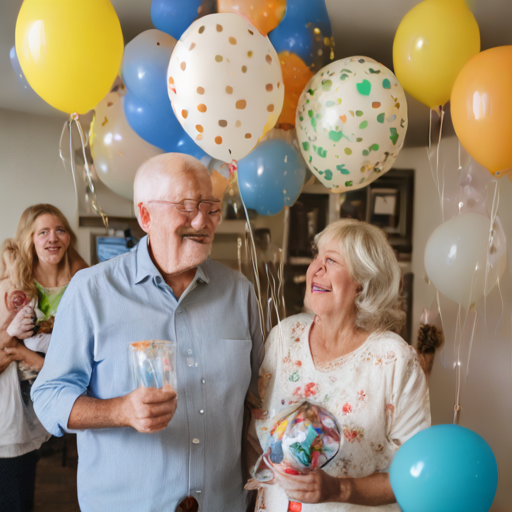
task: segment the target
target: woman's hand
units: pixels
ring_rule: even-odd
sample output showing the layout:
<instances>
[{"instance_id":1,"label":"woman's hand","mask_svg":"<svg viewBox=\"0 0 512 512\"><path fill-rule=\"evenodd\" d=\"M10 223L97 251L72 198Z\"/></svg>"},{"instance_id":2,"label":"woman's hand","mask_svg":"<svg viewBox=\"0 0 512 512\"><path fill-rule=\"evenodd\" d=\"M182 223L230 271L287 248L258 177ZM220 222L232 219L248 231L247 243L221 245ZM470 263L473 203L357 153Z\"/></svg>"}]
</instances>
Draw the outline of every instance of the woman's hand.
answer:
<instances>
[{"instance_id":1,"label":"woman's hand","mask_svg":"<svg viewBox=\"0 0 512 512\"><path fill-rule=\"evenodd\" d=\"M23 343L18 342L11 347L6 347L4 350L11 358L14 361L23 362L32 369L39 372L42 368L44 363L44 358L40 356L35 352L32 351L25 347Z\"/></svg>"},{"instance_id":2,"label":"woman's hand","mask_svg":"<svg viewBox=\"0 0 512 512\"><path fill-rule=\"evenodd\" d=\"M7 328L7 335L20 339L25 339L33 335L34 326L35 322L35 316L34 309L30 306L24 306L16 315L10 324Z\"/></svg>"},{"instance_id":3,"label":"woman's hand","mask_svg":"<svg viewBox=\"0 0 512 512\"><path fill-rule=\"evenodd\" d=\"M6 349L0 349L0 373L1 373L10 365L13 360L11 355L9 355L6 351Z\"/></svg>"},{"instance_id":4,"label":"woman's hand","mask_svg":"<svg viewBox=\"0 0 512 512\"><path fill-rule=\"evenodd\" d=\"M343 483L344 479L338 478L328 475L325 471L318 469L305 475L294 475L288 474L280 467L274 465L275 478L290 500L305 503L315 504L320 503L336 502L340 503L346 501L348 492Z\"/></svg>"}]
</instances>

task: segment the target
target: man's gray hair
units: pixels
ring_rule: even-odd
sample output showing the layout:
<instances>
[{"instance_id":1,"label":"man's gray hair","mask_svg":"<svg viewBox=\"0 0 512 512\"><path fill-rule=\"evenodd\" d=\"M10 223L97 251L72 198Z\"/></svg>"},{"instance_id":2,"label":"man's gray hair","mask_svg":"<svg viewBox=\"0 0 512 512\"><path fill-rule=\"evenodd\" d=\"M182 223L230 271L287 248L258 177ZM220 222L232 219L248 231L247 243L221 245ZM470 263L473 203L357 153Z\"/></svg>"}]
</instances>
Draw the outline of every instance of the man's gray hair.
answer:
<instances>
[{"instance_id":1,"label":"man's gray hair","mask_svg":"<svg viewBox=\"0 0 512 512\"><path fill-rule=\"evenodd\" d=\"M134 208L137 219L139 220L138 204L153 200L163 199L168 191L167 182L171 177L181 173L208 174L206 167L198 160L191 156L179 153L166 153L151 158L142 164L137 171L134 181Z\"/></svg>"},{"instance_id":2,"label":"man's gray hair","mask_svg":"<svg viewBox=\"0 0 512 512\"><path fill-rule=\"evenodd\" d=\"M341 219L329 225L320 233L316 235L315 242L318 247L329 241L338 242L347 265L350 275L362 288L355 301L356 311L356 327L370 332L387 330L399 332L405 320L405 313L401 310L400 303L401 272L395 255L383 231L377 227L367 223L352 219Z\"/></svg>"}]
</instances>

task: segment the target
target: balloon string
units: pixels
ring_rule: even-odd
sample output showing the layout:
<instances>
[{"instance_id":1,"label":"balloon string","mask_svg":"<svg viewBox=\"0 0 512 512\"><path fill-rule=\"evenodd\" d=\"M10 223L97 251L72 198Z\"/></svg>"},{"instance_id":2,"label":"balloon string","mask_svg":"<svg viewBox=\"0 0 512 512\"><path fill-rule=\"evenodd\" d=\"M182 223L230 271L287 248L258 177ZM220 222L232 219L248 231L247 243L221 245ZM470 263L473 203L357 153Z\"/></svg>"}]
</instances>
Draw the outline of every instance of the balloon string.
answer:
<instances>
[{"instance_id":1,"label":"balloon string","mask_svg":"<svg viewBox=\"0 0 512 512\"><path fill-rule=\"evenodd\" d=\"M472 350L473 342L474 341L477 324L478 313L475 309L474 314L475 314L473 324L472 332L470 340L469 350L468 355L466 373L466 379L469 374L469 369Z\"/></svg>"},{"instance_id":2,"label":"balloon string","mask_svg":"<svg viewBox=\"0 0 512 512\"><path fill-rule=\"evenodd\" d=\"M65 158L63 152L64 136L67 130L69 135L70 155L71 155L73 151L72 142L72 137L70 125L70 121L66 120L63 126L60 139L59 148L59 155L62 161L65 171L67 171L67 167ZM72 169L72 174L74 187L75 191L75 196L78 206L78 191L76 177L75 173Z\"/></svg>"},{"instance_id":3,"label":"balloon string","mask_svg":"<svg viewBox=\"0 0 512 512\"><path fill-rule=\"evenodd\" d=\"M427 155L432 177L437 190L440 203L443 220L444 222L444 205L445 183L444 175L445 168L443 163L442 170L440 168L442 133L443 130L445 113L441 106L434 109L430 109L429 126L429 138L427 151ZM437 143L433 145L433 124L432 119L434 111L440 116L439 133ZM433 161L435 155L435 165Z\"/></svg>"},{"instance_id":4,"label":"balloon string","mask_svg":"<svg viewBox=\"0 0 512 512\"><path fill-rule=\"evenodd\" d=\"M245 204L242 199L242 203L244 210L246 218L246 236L249 232L249 238L251 242L250 260L252 264L255 281L255 286L257 294L258 308L260 317L260 324L262 335L265 339L267 333L264 332L264 320L261 289L258 269L257 262L257 256L252 227L250 221L247 209Z\"/></svg>"},{"instance_id":5,"label":"balloon string","mask_svg":"<svg viewBox=\"0 0 512 512\"><path fill-rule=\"evenodd\" d=\"M455 377L455 398L454 413L453 424L459 425L459 421L461 406L460 407L461 377L460 348L462 335L461 332L462 331L461 324L461 305L459 305L458 313L457 317L455 337L454 351L455 357L455 368L456 372Z\"/></svg>"},{"instance_id":6,"label":"balloon string","mask_svg":"<svg viewBox=\"0 0 512 512\"><path fill-rule=\"evenodd\" d=\"M73 146L72 133L73 122L77 128L79 134L84 162L84 178L86 194L86 198L90 203L95 213L101 216L105 228L108 229L108 217L101 208L98 202L86 153L85 148L86 143L84 133L79 119L79 115L75 113L71 115L67 123L69 130L70 158L71 167L75 182L75 190L78 198L78 195L76 181L76 171L75 154ZM62 147L60 153L62 159Z\"/></svg>"}]
</instances>

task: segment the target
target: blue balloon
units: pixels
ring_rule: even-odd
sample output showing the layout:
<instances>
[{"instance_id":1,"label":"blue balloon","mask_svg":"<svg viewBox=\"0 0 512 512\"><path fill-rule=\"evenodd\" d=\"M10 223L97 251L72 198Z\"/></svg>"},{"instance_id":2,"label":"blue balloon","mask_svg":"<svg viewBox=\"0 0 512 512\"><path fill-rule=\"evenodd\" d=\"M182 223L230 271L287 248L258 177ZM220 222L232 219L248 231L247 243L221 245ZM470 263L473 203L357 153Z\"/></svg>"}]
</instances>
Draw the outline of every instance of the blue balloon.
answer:
<instances>
[{"instance_id":1,"label":"blue balloon","mask_svg":"<svg viewBox=\"0 0 512 512\"><path fill-rule=\"evenodd\" d=\"M167 90L167 69L175 41L172 37L165 33L155 29L150 29L138 35L126 45L123 57L122 68L122 79L128 90L141 100L148 104L157 106L170 101Z\"/></svg>"},{"instance_id":2,"label":"blue balloon","mask_svg":"<svg viewBox=\"0 0 512 512\"><path fill-rule=\"evenodd\" d=\"M35 93L31 87L26 79L20 64L16 53L15 46L13 46L10 51L10 59L12 67L19 81L22 85L22 89Z\"/></svg>"},{"instance_id":3,"label":"blue balloon","mask_svg":"<svg viewBox=\"0 0 512 512\"><path fill-rule=\"evenodd\" d=\"M398 451L391 465L390 472L391 485L398 503L403 512L488 512L493 502L498 482L498 469L495 457L490 447L482 437L469 429L455 425L436 425L420 432L407 441Z\"/></svg>"},{"instance_id":4,"label":"blue balloon","mask_svg":"<svg viewBox=\"0 0 512 512\"><path fill-rule=\"evenodd\" d=\"M247 156L238 162L238 184L241 197L246 207L255 210L262 215L273 215L278 213L286 206L292 206L300 195L306 172L306 165L297 149L287 142L279 139L271 139L261 143Z\"/></svg>"},{"instance_id":5,"label":"blue balloon","mask_svg":"<svg viewBox=\"0 0 512 512\"><path fill-rule=\"evenodd\" d=\"M185 31L198 16L202 0L153 0L151 7L151 18L154 26L158 29L172 36L178 40Z\"/></svg>"},{"instance_id":6,"label":"blue balloon","mask_svg":"<svg viewBox=\"0 0 512 512\"><path fill-rule=\"evenodd\" d=\"M325 45L325 38L332 38L332 27L324 0L294 0L288 1L285 17L275 29L269 33L269 39L278 53L288 51L295 54L301 58L307 66L315 65L315 69L319 70L330 61L330 45Z\"/></svg>"},{"instance_id":7,"label":"blue balloon","mask_svg":"<svg viewBox=\"0 0 512 512\"><path fill-rule=\"evenodd\" d=\"M124 98L124 107L127 120L131 128L143 139L166 152L176 152L185 153L200 159L207 156L204 152L188 135L181 126L174 114L169 100L163 105L157 106L149 105L140 99L129 91Z\"/></svg>"}]
</instances>

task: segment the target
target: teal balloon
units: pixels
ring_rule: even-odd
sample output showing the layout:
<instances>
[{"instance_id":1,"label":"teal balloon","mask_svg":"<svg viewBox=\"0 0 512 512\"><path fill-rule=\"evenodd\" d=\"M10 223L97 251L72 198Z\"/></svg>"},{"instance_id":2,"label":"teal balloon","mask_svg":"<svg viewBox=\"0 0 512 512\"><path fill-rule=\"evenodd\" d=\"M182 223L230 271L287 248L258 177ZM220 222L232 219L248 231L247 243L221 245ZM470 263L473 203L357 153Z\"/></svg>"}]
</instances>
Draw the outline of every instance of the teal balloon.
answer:
<instances>
[{"instance_id":1,"label":"teal balloon","mask_svg":"<svg viewBox=\"0 0 512 512\"><path fill-rule=\"evenodd\" d=\"M488 443L480 436L471 430L455 425L436 425L420 432L407 441L397 452L390 468L390 482L399 506L403 512L488 512L494 500L498 482L498 469L495 457Z\"/></svg>"},{"instance_id":2,"label":"teal balloon","mask_svg":"<svg viewBox=\"0 0 512 512\"><path fill-rule=\"evenodd\" d=\"M285 206L292 206L300 194L306 173L306 165L298 150L286 141L278 139L272 139L261 143L247 156L238 162L238 182L240 195L246 207L254 210L263 215L274 215L282 211Z\"/></svg>"}]
</instances>

